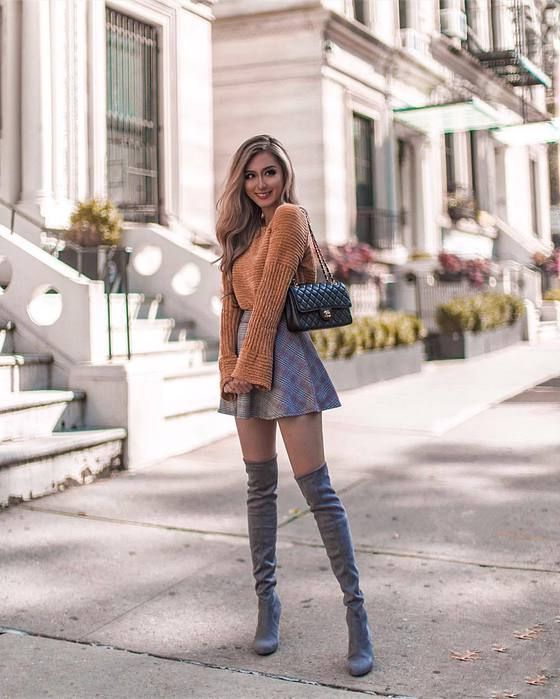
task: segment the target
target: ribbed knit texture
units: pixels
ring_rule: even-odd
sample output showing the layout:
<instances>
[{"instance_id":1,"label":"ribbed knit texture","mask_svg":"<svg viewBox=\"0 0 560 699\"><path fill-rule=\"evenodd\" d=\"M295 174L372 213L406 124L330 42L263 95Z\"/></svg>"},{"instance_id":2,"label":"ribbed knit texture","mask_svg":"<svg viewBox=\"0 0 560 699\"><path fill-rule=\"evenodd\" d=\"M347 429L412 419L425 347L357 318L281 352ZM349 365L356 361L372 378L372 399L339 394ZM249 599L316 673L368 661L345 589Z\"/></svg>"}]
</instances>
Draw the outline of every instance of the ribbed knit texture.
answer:
<instances>
[{"instance_id":1,"label":"ribbed knit texture","mask_svg":"<svg viewBox=\"0 0 560 699\"><path fill-rule=\"evenodd\" d=\"M237 395L223 392L224 385L231 377L246 380L261 390L270 390L272 386L274 343L277 329L285 304L288 288L295 272L298 282L316 282L316 272L309 231L305 215L298 206L291 204L281 204L276 210L271 222L256 235L249 247L234 263L232 273L232 284L223 273L222 282L224 295L221 317L219 362L221 395L226 400L233 400ZM236 356L236 344L237 330L242 313L246 309L252 310L248 327L240 353Z\"/></svg>"}]
</instances>

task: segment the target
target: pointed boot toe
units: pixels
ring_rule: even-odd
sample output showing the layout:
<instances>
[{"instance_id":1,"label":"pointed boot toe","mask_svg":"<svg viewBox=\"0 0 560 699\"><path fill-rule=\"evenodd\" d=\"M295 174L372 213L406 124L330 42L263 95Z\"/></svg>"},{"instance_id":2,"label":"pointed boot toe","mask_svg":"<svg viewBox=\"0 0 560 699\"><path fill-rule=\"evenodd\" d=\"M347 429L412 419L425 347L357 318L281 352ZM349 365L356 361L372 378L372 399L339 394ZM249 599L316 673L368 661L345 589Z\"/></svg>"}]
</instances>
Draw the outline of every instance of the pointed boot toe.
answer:
<instances>
[{"instance_id":1,"label":"pointed boot toe","mask_svg":"<svg viewBox=\"0 0 560 699\"><path fill-rule=\"evenodd\" d=\"M281 610L281 604L276 592L268 599L259 599L258 604L258 621L253 646L254 651L260 655L269 655L273 653L277 650L279 643L279 625Z\"/></svg>"},{"instance_id":2,"label":"pointed boot toe","mask_svg":"<svg viewBox=\"0 0 560 699\"><path fill-rule=\"evenodd\" d=\"M374 662L374 657L370 631L366 613L362 606L357 612L348 607L346 616L347 620L349 636L349 647L347 661L347 668L350 675L355 676L361 676L367 674L372 670Z\"/></svg>"}]
</instances>

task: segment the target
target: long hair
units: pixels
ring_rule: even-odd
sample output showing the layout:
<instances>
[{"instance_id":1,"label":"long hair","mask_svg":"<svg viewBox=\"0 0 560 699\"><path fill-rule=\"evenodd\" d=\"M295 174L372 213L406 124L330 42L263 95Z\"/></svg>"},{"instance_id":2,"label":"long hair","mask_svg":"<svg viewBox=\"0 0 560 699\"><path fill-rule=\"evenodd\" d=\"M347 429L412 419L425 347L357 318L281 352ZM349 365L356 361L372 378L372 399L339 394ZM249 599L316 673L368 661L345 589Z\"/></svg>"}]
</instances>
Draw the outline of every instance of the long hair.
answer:
<instances>
[{"instance_id":1,"label":"long hair","mask_svg":"<svg viewBox=\"0 0 560 699\"><path fill-rule=\"evenodd\" d=\"M281 199L281 203L297 203L295 192L293 165L283 145L276 139L268 135L257 135L246 140L236 151L231 161L223 192L217 203L218 216L216 226L216 235L223 254L214 262L221 260L220 270L226 273L231 280L232 264L249 246L262 224L260 207L247 196L244 189L245 173L249 163L254 156L262 152L270 152L279 162L284 178L284 189Z\"/></svg>"}]
</instances>

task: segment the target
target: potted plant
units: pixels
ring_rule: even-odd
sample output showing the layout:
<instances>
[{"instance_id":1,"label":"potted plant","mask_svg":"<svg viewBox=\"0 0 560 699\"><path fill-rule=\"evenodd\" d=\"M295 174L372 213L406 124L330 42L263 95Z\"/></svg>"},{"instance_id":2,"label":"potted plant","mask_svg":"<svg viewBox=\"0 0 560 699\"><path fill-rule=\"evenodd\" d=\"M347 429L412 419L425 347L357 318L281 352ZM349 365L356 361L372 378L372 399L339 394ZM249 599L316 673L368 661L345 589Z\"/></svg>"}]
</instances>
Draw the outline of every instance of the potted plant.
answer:
<instances>
[{"instance_id":1,"label":"potted plant","mask_svg":"<svg viewBox=\"0 0 560 699\"><path fill-rule=\"evenodd\" d=\"M368 244L363 242L350 242L340 245L327 245L321 248L324 257L331 272L336 279L345 283L355 283L364 282L376 277L374 266L376 259L376 254L374 248Z\"/></svg>"},{"instance_id":2,"label":"potted plant","mask_svg":"<svg viewBox=\"0 0 560 699\"><path fill-rule=\"evenodd\" d=\"M87 201L78 203L70 219L71 227L63 233L66 244L60 255L60 259L92 279L104 279L108 259L115 256L120 242L123 226L123 220L122 216L114 204L108 200L96 198Z\"/></svg>"},{"instance_id":3,"label":"potted plant","mask_svg":"<svg viewBox=\"0 0 560 699\"><path fill-rule=\"evenodd\" d=\"M521 299L512 295L492 292L486 292L471 296L457 297L438 307L436 318L440 331L437 343L433 343L432 351L435 356L429 357L441 359L467 358L502 348L521 340L522 332L520 320L524 312L524 305Z\"/></svg>"},{"instance_id":4,"label":"potted plant","mask_svg":"<svg viewBox=\"0 0 560 699\"><path fill-rule=\"evenodd\" d=\"M472 219L476 219L476 202L473 196L458 188L456 191L448 194L447 199L447 209L449 217L454 221L456 221L462 218Z\"/></svg>"},{"instance_id":5,"label":"potted plant","mask_svg":"<svg viewBox=\"0 0 560 699\"><path fill-rule=\"evenodd\" d=\"M338 390L345 390L421 371L423 359L423 348L422 341L426 334L424 324L415 316L397 311L384 311L374 316L356 317L351 325L323 330L311 331L311 338L329 373L334 384Z\"/></svg>"}]
</instances>

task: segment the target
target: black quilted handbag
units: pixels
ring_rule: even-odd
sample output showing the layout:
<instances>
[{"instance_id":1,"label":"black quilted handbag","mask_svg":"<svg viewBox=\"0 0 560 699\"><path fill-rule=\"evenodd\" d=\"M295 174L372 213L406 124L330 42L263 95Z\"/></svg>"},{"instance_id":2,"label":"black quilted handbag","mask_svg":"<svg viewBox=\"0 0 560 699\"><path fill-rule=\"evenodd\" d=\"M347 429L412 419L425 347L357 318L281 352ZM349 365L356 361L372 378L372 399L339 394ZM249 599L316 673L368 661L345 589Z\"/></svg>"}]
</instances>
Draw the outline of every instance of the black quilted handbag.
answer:
<instances>
[{"instance_id":1,"label":"black quilted handbag","mask_svg":"<svg viewBox=\"0 0 560 699\"><path fill-rule=\"evenodd\" d=\"M329 328L347 325L352 323L351 306L351 300L346 286L341 281L335 281L325 261L312 231L307 212L302 208L305 214L313 243L325 278L325 282L309 283L297 283L295 274L288 291L285 307L286 324L289 330L295 332Z\"/></svg>"}]
</instances>

